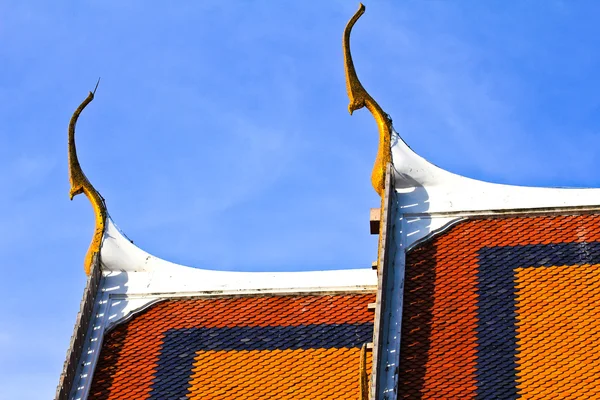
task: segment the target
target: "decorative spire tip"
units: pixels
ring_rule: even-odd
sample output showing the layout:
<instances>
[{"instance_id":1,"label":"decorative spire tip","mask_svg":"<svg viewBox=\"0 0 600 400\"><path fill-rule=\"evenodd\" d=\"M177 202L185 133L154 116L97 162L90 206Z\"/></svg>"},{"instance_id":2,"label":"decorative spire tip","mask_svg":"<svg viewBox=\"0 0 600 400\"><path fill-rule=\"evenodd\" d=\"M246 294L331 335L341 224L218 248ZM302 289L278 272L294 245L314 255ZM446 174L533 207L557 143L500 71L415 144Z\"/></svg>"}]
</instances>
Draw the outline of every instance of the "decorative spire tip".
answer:
<instances>
[{"instance_id":1,"label":"decorative spire tip","mask_svg":"<svg viewBox=\"0 0 600 400\"><path fill-rule=\"evenodd\" d=\"M392 162L391 153L391 134L392 130L390 118L364 88L357 76L350 49L350 37L351 31L355 23L365 13L365 7L361 2L359 8L349 21L346 26L343 37L343 46L345 66L346 84L348 95L350 102L348 108L351 115L356 110L366 107L371 112L377 123L379 131L379 144L376 159L371 178L373 187L379 195L383 197L385 181L385 173L387 164Z\"/></svg>"},{"instance_id":2,"label":"decorative spire tip","mask_svg":"<svg viewBox=\"0 0 600 400\"><path fill-rule=\"evenodd\" d=\"M91 203L95 214L95 231L84 262L84 269L87 275L90 273L94 258L99 252L104 231L107 214L106 206L102 197L93 186L83 172L78 159L75 142L75 129L77 121L81 113L85 108L93 99L100 80L99 78L93 92L91 92L75 111L70 121L68 131L68 153L69 169L70 189L69 193L71 201L76 195L84 193Z\"/></svg>"}]
</instances>

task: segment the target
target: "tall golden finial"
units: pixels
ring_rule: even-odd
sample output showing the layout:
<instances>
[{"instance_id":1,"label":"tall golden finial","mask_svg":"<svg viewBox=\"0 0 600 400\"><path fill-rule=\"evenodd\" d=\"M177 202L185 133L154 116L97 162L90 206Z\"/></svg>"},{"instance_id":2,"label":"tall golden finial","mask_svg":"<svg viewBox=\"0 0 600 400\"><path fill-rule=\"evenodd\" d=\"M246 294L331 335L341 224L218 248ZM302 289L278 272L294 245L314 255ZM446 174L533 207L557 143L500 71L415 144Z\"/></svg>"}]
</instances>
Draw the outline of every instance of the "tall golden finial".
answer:
<instances>
[{"instance_id":1,"label":"tall golden finial","mask_svg":"<svg viewBox=\"0 0 600 400\"><path fill-rule=\"evenodd\" d=\"M356 22L365 11L365 6L361 3L358 10L349 21L344 31L343 42L347 90L350 103L348 107L351 115L354 111L366 106L376 120L379 131L379 144L376 158L371 178L373 187L378 194L383 197L385 178L385 174L387 163L391 162L391 120L378 104L368 93L364 88L358 78L353 62L350 50L350 34L353 27Z\"/></svg>"},{"instance_id":2,"label":"tall golden finial","mask_svg":"<svg viewBox=\"0 0 600 400\"><path fill-rule=\"evenodd\" d=\"M102 239L104 232L107 212L104 200L86 177L81 168L77 155L75 143L75 127L80 114L89 103L93 100L99 81L95 88L80 105L75 111L69 123L68 140L69 176L71 186L70 191L70 197L71 201L78 194L84 193L91 203L95 214L95 231L89 248L84 261L84 271L89 275L94 257L99 252Z\"/></svg>"}]
</instances>

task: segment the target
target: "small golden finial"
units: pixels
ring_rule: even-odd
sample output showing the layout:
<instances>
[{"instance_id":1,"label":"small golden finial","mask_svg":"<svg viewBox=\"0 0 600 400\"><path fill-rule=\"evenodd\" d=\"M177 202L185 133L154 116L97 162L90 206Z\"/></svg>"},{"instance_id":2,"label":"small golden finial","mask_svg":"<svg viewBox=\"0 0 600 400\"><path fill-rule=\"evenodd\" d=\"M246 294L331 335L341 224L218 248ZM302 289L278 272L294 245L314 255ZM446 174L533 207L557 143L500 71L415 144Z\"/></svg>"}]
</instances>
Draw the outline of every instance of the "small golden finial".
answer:
<instances>
[{"instance_id":1,"label":"small golden finial","mask_svg":"<svg viewBox=\"0 0 600 400\"><path fill-rule=\"evenodd\" d=\"M350 50L350 34L353 27L356 22L365 11L365 6L361 3L358 10L349 21L344 31L343 42L347 90L350 103L348 107L351 115L354 111L366 106L376 120L379 131L379 143L378 150L371 178L373 187L379 195L383 197L385 178L385 174L387 163L391 162L391 120L378 104L368 93L364 88L358 78L353 62Z\"/></svg>"},{"instance_id":2,"label":"small golden finial","mask_svg":"<svg viewBox=\"0 0 600 400\"><path fill-rule=\"evenodd\" d=\"M360 395L360 400L368 400L369 387L368 386L369 383L367 369L367 345L368 344L364 343L361 348L360 353L359 375Z\"/></svg>"},{"instance_id":3,"label":"small golden finial","mask_svg":"<svg viewBox=\"0 0 600 400\"><path fill-rule=\"evenodd\" d=\"M93 99L100 80L98 80L95 88L80 105L75 111L69 123L68 136L68 156L69 162L70 196L71 201L78 194L84 193L91 203L95 214L95 230L93 238L85 258L84 267L86 274L90 273L91 268L94 257L99 251L104 231L107 212L104 200L88 180L82 170L78 160L75 143L75 127L80 114L84 109Z\"/></svg>"}]
</instances>

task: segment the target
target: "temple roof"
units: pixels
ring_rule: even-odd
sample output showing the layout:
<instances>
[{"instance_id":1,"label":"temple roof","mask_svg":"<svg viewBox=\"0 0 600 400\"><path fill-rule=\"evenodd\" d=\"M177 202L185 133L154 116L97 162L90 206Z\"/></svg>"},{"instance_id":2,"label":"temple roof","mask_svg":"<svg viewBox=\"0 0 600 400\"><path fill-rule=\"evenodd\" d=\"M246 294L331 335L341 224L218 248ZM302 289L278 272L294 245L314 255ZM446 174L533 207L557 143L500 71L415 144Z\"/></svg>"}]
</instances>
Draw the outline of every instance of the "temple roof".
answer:
<instances>
[{"instance_id":1,"label":"temple roof","mask_svg":"<svg viewBox=\"0 0 600 400\"><path fill-rule=\"evenodd\" d=\"M285 398L301 381L310 398L331 398L334 391L338 398L357 398L360 394L360 371L366 371L366 344L372 340L373 314L368 305L376 299L377 275L371 268L344 270L281 272L252 272L220 271L183 266L155 257L136 246L116 225L110 216L105 201L84 174L78 159L75 144L75 128L77 120L85 108L94 98L95 90L78 106L69 126L69 166L72 197L83 192L91 202L96 216L96 228L83 266L89 277L64 370L57 392L57 399L136 398L143 392L151 398L170 398L188 393L199 398L207 398L205 391L217 392L234 384L241 396L254 396L265 391L273 392L275 385L282 390L280 398ZM247 387L243 385L253 376L245 375L246 367L236 373L237 382L230 374L240 356L251 364L253 373L263 377L264 382L257 381ZM192 361L202 353L211 357L211 365ZM308 364L313 370L308 376L304 370Z\"/></svg>"},{"instance_id":2,"label":"temple roof","mask_svg":"<svg viewBox=\"0 0 600 400\"><path fill-rule=\"evenodd\" d=\"M393 128L391 119L361 85L352 63L349 32L365 10L362 5L347 25L343 40L350 113L366 106L378 125L379 145L371 182L381 198L381 208L372 210L372 232L380 236L373 269L293 272L224 272L178 265L156 257L135 246L113 222L103 199L82 172L75 149L75 124L82 111L95 98L92 91L76 111L69 127L71 197L82 192L90 199L96 215L96 227L84 266L89 279L56 399L199 398L315 398L395 399L401 396L419 398L546 398L560 389L555 383L564 377L570 393L584 394L597 386L591 382L598 366L596 310L600 307L598 284L600 259L599 212L600 189L536 188L495 184L463 177L439 168L412 151ZM368 369L371 373L369 397L366 392ZM548 364L557 365L556 371L545 370Z\"/></svg>"},{"instance_id":3,"label":"temple roof","mask_svg":"<svg viewBox=\"0 0 600 400\"><path fill-rule=\"evenodd\" d=\"M518 399L597 398L600 388L598 381L600 326L597 315L600 304L600 213L588 214L536 215L471 217L407 251L401 345L397 362L396 388L405 398Z\"/></svg>"}]
</instances>

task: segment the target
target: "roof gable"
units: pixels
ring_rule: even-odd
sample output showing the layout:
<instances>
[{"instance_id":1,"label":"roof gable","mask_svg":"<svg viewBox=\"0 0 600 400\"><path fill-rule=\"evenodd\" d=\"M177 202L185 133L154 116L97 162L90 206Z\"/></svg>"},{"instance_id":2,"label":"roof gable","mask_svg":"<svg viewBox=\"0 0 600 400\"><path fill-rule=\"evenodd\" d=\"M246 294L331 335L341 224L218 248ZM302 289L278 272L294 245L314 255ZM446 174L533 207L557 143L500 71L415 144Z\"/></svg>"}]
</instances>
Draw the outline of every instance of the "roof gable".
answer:
<instances>
[{"instance_id":1,"label":"roof gable","mask_svg":"<svg viewBox=\"0 0 600 400\"><path fill-rule=\"evenodd\" d=\"M340 294L243 296L168 300L158 303L106 334L89 395L93 399L114 399L217 398L226 394L227 398L330 399L356 399L359 395L359 367L361 346L372 339L372 313L367 310L367 304L375 299L373 293L338 293Z\"/></svg>"}]
</instances>

